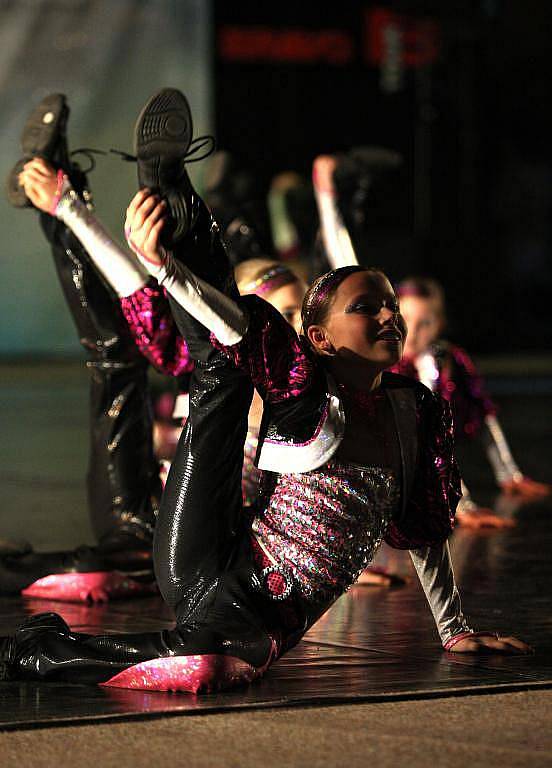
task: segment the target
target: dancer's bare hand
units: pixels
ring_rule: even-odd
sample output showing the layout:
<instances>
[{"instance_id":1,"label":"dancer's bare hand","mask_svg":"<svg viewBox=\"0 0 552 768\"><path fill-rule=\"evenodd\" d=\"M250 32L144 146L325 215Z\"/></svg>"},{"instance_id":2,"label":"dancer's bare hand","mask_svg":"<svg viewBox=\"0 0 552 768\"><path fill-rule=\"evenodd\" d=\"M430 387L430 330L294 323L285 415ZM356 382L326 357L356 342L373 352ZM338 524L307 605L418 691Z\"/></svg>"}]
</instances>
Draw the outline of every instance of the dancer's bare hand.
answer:
<instances>
[{"instance_id":1,"label":"dancer's bare hand","mask_svg":"<svg viewBox=\"0 0 552 768\"><path fill-rule=\"evenodd\" d=\"M506 495L517 496L528 499L541 498L548 496L552 493L552 487L551 485L535 481L525 476L515 480L513 479L501 484L501 489Z\"/></svg>"},{"instance_id":2,"label":"dancer's bare hand","mask_svg":"<svg viewBox=\"0 0 552 768\"><path fill-rule=\"evenodd\" d=\"M159 196L154 194L148 189L142 189L135 195L127 209L125 223L125 234L128 243L132 250L137 253L150 263L160 266L164 261L163 249L160 242L160 235L166 219L166 203Z\"/></svg>"},{"instance_id":3,"label":"dancer's bare hand","mask_svg":"<svg viewBox=\"0 0 552 768\"><path fill-rule=\"evenodd\" d=\"M534 652L533 648L524 642L512 636L504 636L485 635L481 636L466 637L456 643L450 650L450 652L459 653L482 653L487 654L491 653L510 654L530 654Z\"/></svg>"},{"instance_id":4,"label":"dancer's bare hand","mask_svg":"<svg viewBox=\"0 0 552 768\"><path fill-rule=\"evenodd\" d=\"M330 155L320 155L313 161L313 171L312 176L313 180L313 184L318 191L328 193L333 195L335 191L333 179L333 175L337 166L337 161L335 157Z\"/></svg>"},{"instance_id":5,"label":"dancer's bare hand","mask_svg":"<svg viewBox=\"0 0 552 768\"><path fill-rule=\"evenodd\" d=\"M57 172L47 161L42 158L36 157L24 164L23 170L19 175L19 183L24 189L26 195L34 206L38 209L47 213L51 212L54 202L57 190Z\"/></svg>"},{"instance_id":6,"label":"dancer's bare hand","mask_svg":"<svg viewBox=\"0 0 552 768\"><path fill-rule=\"evenodd\" d=\"M476 506L467 510L458 509L456 513L456 520L461 526L472 530L485 529L496 529L511 528L516 525L515 521L511 519L501 517L495 514L492 509L484 507Z\"/></svg>"}]
</instances>

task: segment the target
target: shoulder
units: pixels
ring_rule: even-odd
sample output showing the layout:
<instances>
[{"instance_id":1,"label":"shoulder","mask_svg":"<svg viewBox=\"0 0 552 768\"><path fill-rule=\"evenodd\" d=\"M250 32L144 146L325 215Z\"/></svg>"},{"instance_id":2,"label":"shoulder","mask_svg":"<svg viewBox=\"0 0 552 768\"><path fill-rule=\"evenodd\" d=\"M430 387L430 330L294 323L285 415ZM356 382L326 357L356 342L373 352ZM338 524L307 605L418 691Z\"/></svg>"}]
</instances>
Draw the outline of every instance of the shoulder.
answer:
<instances>
[{"instance_id":1,"label":"shoulder","mask_svg":"<svg viewBox=\"0 0 552 768\"><path fill-rule=\"evenodd\" d=\"M439 419L445 410L446 412L449 406L437 392L433 392L426 386L420 382L409 377L391 373L385 372L382 378L382 387L391 393L394 399L397 398L403 402L411 402L415 408L418 420L423 423L430 419L435 418Z\"/></svg>"},{"instance_id":2,"label":"shoulder","mask_svg":"<svg viewBox=\"0 0 552 768\"><path fill-rule=\"evenodd\" d=\"M434 393L427 387L419 381L410 377L387 371L382 374L382 388L391 390L404 389L411 390L417 399L430 398L434 398Z\"/></svg>"},{"instance_id":3,"label":"shoulder","mask_svg":"<svg viewBox=\"0 0 552 768\"><path fill-rule=\"evenodd\" d=\"M458 345L448 342L443 342L443 346L446 355L450 357L458 367L462 368L472 374L476 372L476 366L473 360L465 349Z\"/></svg>"}]
</instances>

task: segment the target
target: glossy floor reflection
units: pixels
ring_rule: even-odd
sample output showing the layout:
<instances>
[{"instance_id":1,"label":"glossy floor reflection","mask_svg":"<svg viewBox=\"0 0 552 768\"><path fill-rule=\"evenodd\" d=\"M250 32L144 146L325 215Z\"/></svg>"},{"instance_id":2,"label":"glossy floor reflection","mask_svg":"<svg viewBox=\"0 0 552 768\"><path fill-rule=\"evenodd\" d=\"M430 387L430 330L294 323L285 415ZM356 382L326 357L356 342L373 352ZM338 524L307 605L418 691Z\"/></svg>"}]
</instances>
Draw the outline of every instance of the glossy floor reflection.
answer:
<instances>
[{"instance_id":1,"label":"glossy floor reflection","mask_svg":"<svg viewBox=\"0 0 552 768\"><path fill-rule=\"evenodd\" d=\"M247 708L442 696L552 686L552 501L520 505L496 496L476 446L458 451L473 492L506 515L516 518L516 528L496 533L475 533L458 529L451 542L466 614L476 627L516 634L535 646L534 657L471 656L448 654L441 651L429 610L407 555L387 549L380 554L383 565L408 577L406 586L392 589L356 586L329 611L290 654L278 662L261 681L241 691L196 697L179 694L147 693L62 684L0 683L0 728L16 728L79 721L142 717L163 714L189 714ZM72 369L69 378L55 371L31 378L15 370L0 386L1 395L14 407L2 409L2 472L6 493L0 535L28 537L39 550L55 546L73 546L89 539L82 486L86 457L85 379ZM77 630L95 632L142 631L171 626L171 614L157 597L92 607L28 599L0 599L0 634L10 633L27 614L56 609ZM550 482L552 477L547 458L551 447L552 396L503 398L503 421L520 462L529 474Z\"/></svg>"}]
</instances>

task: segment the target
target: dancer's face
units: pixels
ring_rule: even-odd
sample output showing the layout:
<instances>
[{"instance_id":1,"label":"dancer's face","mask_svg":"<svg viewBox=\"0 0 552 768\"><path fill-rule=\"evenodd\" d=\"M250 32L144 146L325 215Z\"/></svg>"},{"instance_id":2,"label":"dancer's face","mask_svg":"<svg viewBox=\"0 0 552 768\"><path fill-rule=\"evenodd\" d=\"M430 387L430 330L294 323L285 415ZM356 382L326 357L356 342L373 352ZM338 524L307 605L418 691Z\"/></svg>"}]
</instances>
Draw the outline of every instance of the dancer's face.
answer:
<instances>
[{"instance_id":1,"label":"dancer's face","mask_svg":"<svg viewBox=\"0 0 552 768\"><path fill-rule=\"evenodd\" d=\"M442 323L441 316L432 299L414 296L406 296L401 299L401 311L408 330L408 335L404 350L405 357L415 357L425 352L428 348L438 337L442 330Z\"/></svg>"},{"instance_id":2,"label":"dancer's face","mask_svg":"<svg viewBox=\"0 0 552 768\"><path fill-rule=\"evenodd\" d=\"M300 279L294 282L280 287L266 296L266 300L274 306L284 317L291 326L299 333L301 326L301 308L304 295L306 291L306 286Z\"/></svg>"},{"instance_id":3,"label":"dancer's face","mask_svg":"<svg viewBox=\"0 0 552 768\"><path fill-rule=\"evenodd\" d=\"M389 281L383 273L357 272L349 276L338 286L327 316L322 325L313 325L308 330L308 336L315 349L322 354L330 355L335 361L369 363L373 371L381 371L396 363L401 358L406 334L406 328L399 310L397 298Z\"/></svg>"}]
</instances>

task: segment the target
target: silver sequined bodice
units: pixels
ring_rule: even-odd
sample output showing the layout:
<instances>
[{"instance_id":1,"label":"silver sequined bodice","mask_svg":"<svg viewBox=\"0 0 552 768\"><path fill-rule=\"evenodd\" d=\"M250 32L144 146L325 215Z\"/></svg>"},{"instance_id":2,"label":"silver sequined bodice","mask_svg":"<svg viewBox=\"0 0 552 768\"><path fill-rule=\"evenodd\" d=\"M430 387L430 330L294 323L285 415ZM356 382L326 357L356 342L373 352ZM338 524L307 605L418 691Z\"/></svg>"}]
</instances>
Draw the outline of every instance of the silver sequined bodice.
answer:
<instances>
[{"instance_id":1,"label":"silver sequined bodice","mask_svg":"<svg viewBox=\"0 0 552 768\"><path fill-rule=\"evenodd\" d=\"M290 571L295 584L304 596L317 602L333 600L349 588L372 559L397 506L400 496L396 477L391 470L332 461L315 470L300 474L283 474L278 477L277 484L264 511L254 519L253 529L261 545L276 563Z\"/></svg>"}]
</instances>

